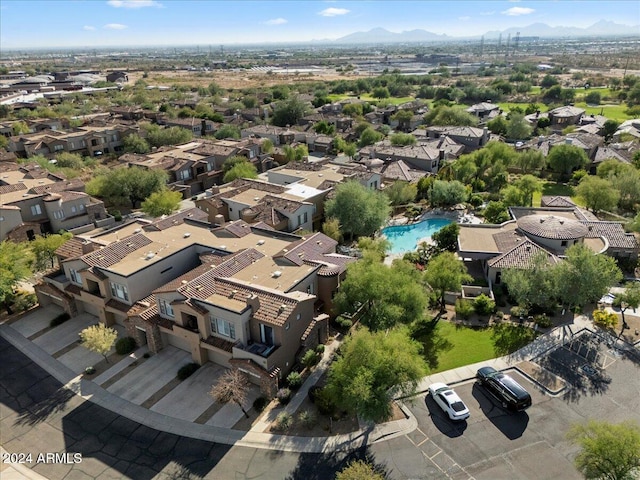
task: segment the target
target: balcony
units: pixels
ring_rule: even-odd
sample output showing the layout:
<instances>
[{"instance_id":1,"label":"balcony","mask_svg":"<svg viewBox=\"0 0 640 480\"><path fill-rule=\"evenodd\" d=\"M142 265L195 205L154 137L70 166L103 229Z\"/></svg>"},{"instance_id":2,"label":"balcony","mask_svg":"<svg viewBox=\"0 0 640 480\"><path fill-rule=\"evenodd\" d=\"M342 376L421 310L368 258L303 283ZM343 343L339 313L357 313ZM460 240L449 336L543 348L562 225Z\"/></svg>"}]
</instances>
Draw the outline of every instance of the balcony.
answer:
<instances>
[{"instance_id":1,"label":"balcony","mask_svg":"<svg viewBox=\"0 0 640 480\"><path fill-rule=\"evenodd\" d=\"M62 270L57 270L59 271L52 272L48 274L43 277L43 281L53 286L62 291L64 291L66 287L70 284L70 280L67 278Z\"/></svg>"},{"instance_id":2,"label":"balcony","mask_svg":"<svg viewBox=\"0 0 640 480\"><path fill-rule=\"evenodd\" d=\"M254 343L246 346L241 343L233 346L233 358L240 359L247 359L251 360L266 370L269 370L270 367L268 359L275 351L279 349L279 346L275 345L270 346L260 343Z\"/></svg>"}]
</instances>

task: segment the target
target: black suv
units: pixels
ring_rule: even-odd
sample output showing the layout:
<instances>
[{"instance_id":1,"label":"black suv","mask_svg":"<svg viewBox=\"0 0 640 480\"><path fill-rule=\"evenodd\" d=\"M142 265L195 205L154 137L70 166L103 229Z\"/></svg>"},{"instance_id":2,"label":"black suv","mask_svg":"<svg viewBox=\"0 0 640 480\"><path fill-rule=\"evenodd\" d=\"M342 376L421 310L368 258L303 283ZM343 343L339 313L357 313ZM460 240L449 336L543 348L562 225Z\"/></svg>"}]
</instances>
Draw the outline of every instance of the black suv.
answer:
<instances>
[{"instance_id":1,"label":"black suv","mask_svg":"<svg viewBox=\"0 0 640 480\"><path fill-rule=\"evenodd\" d=\"M482 385L501 402L503 406L515 411L521 411L526 409L531 406L532 402L530 394L510 376L496 370L492 367L482 367L477 372L476 377L481 385Z\"/></svg>"}]
</instances>

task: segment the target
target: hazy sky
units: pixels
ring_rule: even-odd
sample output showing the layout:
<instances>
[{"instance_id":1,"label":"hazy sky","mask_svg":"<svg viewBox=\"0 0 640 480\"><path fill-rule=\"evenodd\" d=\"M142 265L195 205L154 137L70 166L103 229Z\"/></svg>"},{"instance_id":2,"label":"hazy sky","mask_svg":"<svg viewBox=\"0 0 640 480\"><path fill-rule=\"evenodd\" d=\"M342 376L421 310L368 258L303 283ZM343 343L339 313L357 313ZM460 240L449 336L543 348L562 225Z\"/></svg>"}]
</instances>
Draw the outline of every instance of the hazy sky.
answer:
<instances>
[{"instance_id":1,"label":"hazy sky","mask_svg":"<svg viewBox=\"0 0 640 480\"><path fill-rule=\"evenodd\" d=\"M602 19L629 25L640 24L640 3L636 0L605 0L487 1L479 0L365 1L325 1L303 0L297 1L199 0L0 0L0 46L3 50L32 47L70 47L132 45L212 45L245 43L308 41L314 39L334 39L350 33L381 27L395 32L418 29L454 36L480 35L490 30L499 30L541 22L553 26L567 26L586 27Z\"/></svg>"}]
</instances>

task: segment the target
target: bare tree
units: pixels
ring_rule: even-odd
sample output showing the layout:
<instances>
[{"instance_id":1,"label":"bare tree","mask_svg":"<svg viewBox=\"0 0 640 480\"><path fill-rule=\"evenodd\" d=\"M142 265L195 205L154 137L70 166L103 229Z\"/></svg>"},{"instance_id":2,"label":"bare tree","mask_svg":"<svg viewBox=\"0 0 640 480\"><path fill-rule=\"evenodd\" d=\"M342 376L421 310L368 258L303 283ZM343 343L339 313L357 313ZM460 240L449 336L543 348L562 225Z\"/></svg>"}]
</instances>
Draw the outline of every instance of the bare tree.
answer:
<instances>
[{"instance_id":1,"label":"bare tree","mask_svg":"<svg viewBox=\"0 0 640 480\"><path fill-rule=\"evenodd\" d=\"M231 369L221 376L217 383L212 386L210 394L215 401L225 404L231 401L238 405L247 418L249 418L248 412L244 409L243 404L247 400L248 386L248 382L246 376L237 369Z\"/></svg>"}]
</instances>

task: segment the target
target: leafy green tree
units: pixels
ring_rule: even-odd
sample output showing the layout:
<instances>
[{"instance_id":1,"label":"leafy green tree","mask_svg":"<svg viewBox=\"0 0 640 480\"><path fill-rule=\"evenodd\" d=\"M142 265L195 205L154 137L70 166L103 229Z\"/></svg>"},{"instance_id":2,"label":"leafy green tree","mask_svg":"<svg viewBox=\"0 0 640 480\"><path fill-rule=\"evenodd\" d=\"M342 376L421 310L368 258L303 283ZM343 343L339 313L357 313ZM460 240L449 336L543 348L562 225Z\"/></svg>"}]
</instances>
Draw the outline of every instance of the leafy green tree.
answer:
<instances>
[{"instance_id":1,"label":"leafy green tree","mask_svg":"<svg viewBox=\"0 0 640 480\"><path fill-rule=\"evenodd\" d=\"M508 139L517 140L522 140L527 139L531 136L532 130L531 126L527 122L523 114L519 113L511 113L508 122L507 120L506 136Z\"/></svg>"},{"instance_id":2,"label":"leafy green tree","mask_svg":"<svg viewBox=\"0 0 640 480\"><path fill-rule=\"evenodd\" d=\"M150 125L148 124L143 127L147 130L146 140L150 146L157 147L168 145L176 145L189 142L193 137L192 131L187 129L175 126L167 128L162 128L157 125Z\"/></svg>"},{"instance_id":3,"label":"leafy green tree","mask_svg":"<svg viewBox=\"0 0 640 480\"><path fill-rule=\"evenodd\" d=\"M526 151L519 153L516 157L514 161L515 165L517 166L525 173L542 169L545 165L545 160L544 156L540 151L536 150L526 150Z\"/></svg>"},{"instance_id":4,"label":"leafy green tree","mask_svg":"<svg viewBox=\"0 0 640 480\"><path fill-rule=\"evenodd\" d=\"M430 201L433 206L450 206L465 202L468 197L468 192L465 186L459 181L455 180L448 182L441 180L435 180L433 183L430 194Z\"/></svg>"},{"instance_id":5,"label":"leafy green tree","mask_svg":"<svg viewBox=\"0 0 640 480\"><path fill-rule=\"evenodd\" d=\"M629 230L640 233L640 211L628 225Z\"/></svg>"},{"instance_id":6,"label":"leafy green tree","mask_svg":"<svg viewBox=\"0 0 640 480\"><path fill-rule=\"evenodd\" d=\"M594 105L599 105L601 102L601 97L600 92L596 91L592 91L585 95L585 101L587 104Z\"/></svg>"},{"instance_id":7,"label":"leafy green tree","mask_svg":"<svg viewBox=\"0 0 640 480\"><path fill-rule=\"evenodd\" d=\"M527 202L525 197L525 193L516 185L512 184L505 187L500 192L502 198L501 203L503 203L505 207L518 206L525 206Z\"/></svg>"},{"instance_id":8,"label":"leafy green tree","mask_svg":"<svg viewBox=\"0 0 640 480\"><path fill-rule=\"evenodd\" d=\"M461 290L462 282L471 281L472 277L468 273L465 265L453 252L443 252L430 260L425 271L425 280L430 286L439 296L441 311L445 311L445 293L448 291L456 292Z\"/></svg>"},{"instance_id":9,"label":"leafy green tree","mask_svg":"<svg viewBox=\"0 0 640 480\"><path fill-rule=\"evenodd\" d=\"M610 181L596 176L585 176L576 188L576 194L584 200L586 207L597 213L602 210L609 211L614 210L620 197L619 193L614 187Z\"/></svg>"},{"instance_id":10,"label":"leafy green tree","mask_svg":"<svg viewBox=\"0 0 640 480\"><path fill-rule=\"evenodd\" d=\"M265 154L270 154L273 152L274 148L273 142L270 139L266 138L262 140L261 147L261 152Z\"/></svg>"},{"instance_id":11,"label":"leafy green tree","mask_svg":"<svg viewBox=\"0 0 640 480\"><path fill-rule=\"evenodd\" d=\"M32 259L32 255L27 245L20 243L15 243L8 240L0 242L0 301L5 307L9 315L13 313L10 307L10 301L18 283L31 275L31 270L30 266Z\"/></svg>"},{"instance_id":12,"label":"leafy green tree","mask_svg":"<svg viewBox=\"0 0 640 480\"><path fill-rule=\"evenodd\" d=\"M388 332L371 332L363 328L358 330L342 344L340 357L330 366L327 392L339 407L359 414L364 420L383 421L389 418L392 412L391 401L397 396L408 396L415 393L419 380L426 373L426 365L421 355L422 345L410 338L405 329L393 329Z\"/></svg>"},{"instance_id":13,"label":"leafy green tree","mask_svg":"<svg viewBox=\"0 0 640 480\"><path fill-rule=\"evenodd\" d=\"M533 257L530 267L525 269L514 268L504 269L502 272L502 281L507 286L510 295L516 302L519 306L524 308L528 311L532 308L537 308L545 310L554 305L554 300L557 294L557 277L555 273L554 266L550 261L549 256L543 252L540 252Z\"/></svg>"},{"instance_id":14,"label":"leafy green tree","mask_svg":"<svg viewBox=\"0 0 640 480\"><path fill-rule=\"evenodd\" d=\"M361 134L359 138L358 145L361 148L366 146L371 145L383 139L384 135L382 133L375 131L372 127L367 127Z\"/></svg>"},{"instance_id":15,"label":"leafy green tree","mask_svg":"<svg viewBox=\"0 0 640 480\"><path fill-rule=\"evenodd\" d=\"M296 125L300 119L306 115L308 109L306 104L297 97L292 95L290 98L277 104L273 112L272 123L277 126L283 127Z\"/></svg>"},{"instance_id":16,"label":"leafy green tree","mask_svg":"<svg viewBox=\"0 0 640 480\"><path fill-rule=\"evenodd\" d=\"M460 229L459 224L454 222L442 228L431 236L432 239L435 243L436 248L440 251L448 251L453 252L457 251L458 245L458 237Z\"/></svg>"},{"instance_id":17,"label":"leafy green tree","mask_svg":"<svg viewBox=\"0 0 640 480\"><path fill-rule=\"evenodd\" d=\"M472 126L477 125L477 118L463 110L445 106L438 106L427 114L424 119L425 123L430 126L434 125L437 126Z\"/></svg>"},{"instance_id":18,"label":"leafy green tree","mask_svg":"<svg viewBox=\"0 0 640 480\"><path fill-rule=\"evenodd\" d=\"M142 210L147 214L153 217L158 217L164 215L169 215L178 209L180 205L180 201L182 200L182 194L176 191L172 191L165 188L151 194L141 205Z\"/></svg>"},{"instance_id":19,"label":"leafy green tree","mask_svg":"<svg viewBox=\"0 0 640 480\"><path fill-rule=\"evenodd\" d=\"M167 179L167 174L164 170L146 169L135 167L128 168L123 167L111 170L90 182L91 188L87 185L87 192L100 197L115 205L120 205L128 201L131 203L132 208L134 208L153 193L162 189L166 185Z\"/></svg>"},{"instance_id":20,"label":"leafy green tree","mask_svg":"<svg viewBox=\"0 0 640 480\"><path fill-rule=\"evenodd\" d=\"M605 139L606 142L609 142L617 130L620 124L618 121L612 120L607 120L604 124L603 128L603 132Z\"/></svg>"},{"instance_id":21,"label":"leafy green tree","mask_svg":"<svg viewBox=\"0 0 640 480\"><path fill-rule=\"evenodd\" d=\"M5 149L8 147L9 142L7 137L3 135L0 135L0 148ZM0 117L1 119L1 115Z\"/></svg>"},{"instance_id":22,"label":"leafy green tree","mask_svg":"<svg viewBox=\"0 0 640 480\"><path fill-rule=\"evenodd\" d=\"M540 83L541 88L549 88L555 85L559 84L558 78L552 75L548 74L543 77L543 78Z\"/></svg>"},{"instance_id":23,"label":"leafy green tree","mask_svg":"<svg viewBox=\"0 0 640 480\"><path fill-rule=\"evenodd\" d=\"M420 199L426 199L430 196L430 191L435 180L433 176L426 176L419 179L417 186L417 194Z\"/></svg>"},{"instance_id":24,"label":"leafy green tree","mask_svg":"<svg viewBox=\"0 0 640 480\"><path fill-rule=\"evenodd\" d=\"M584 168L588 164L588 159L585 152L580 148L572 145L562 144L552 148L547 158L547 162L552 170L564 176L571 173L572 170Z\"/></svg>"},{"instance_id":25,"label":"leafy green tree","mask_svg":"<svg viewBox=\"0 0 640 480\"><path fill-rule=\"evenodd\" d=\"M42 236L38 235L34 240L29 243L29 246L34 256L34 268L39 271L45 270L54 267L56 258L55 251L58 248L73 236L70 232L62 232L59 234L51 234Z\"/></svg>"},{"instance_id":26,"label":"leafy green tree","mask_svg":"<svg viewBox=\"0 0 640 480\"><path fill-rule=\"evenodd\" d=\"M506 119L502 116L498 116L487 123L487 128L493 133L497 135L501 135L503 136L507 134L507 130L508 124Z\"/></svg>"},{"instance_id":27,"label":"leafy green tree","mask_svg":"<svg viewBox=\"0 0 640 480\"><path fill-rule=\"evenodd\" d=\"M149 143L143 138L138 135L134 134L130 134L124 138L123 143L125 152L132 153L140 154L144 154L149 153L151 149Z\"/></svg>"},{"instance_id":28,"label":"leafy green tree","mask_svg":"<svg viewBox=\"0 0 640 480\"><path fill-rule=\"evenodd\" d=\"M407 110L404 109L400 110L391 117L394 120L398 121L398 129L404 131L409 131L412 120L414 116L414 112L411 110Z\"/></svg>"},{"instance_id":29,"label":"leafy green tree","mask_svg":"<svg viewBox=\"0 0 640 480\"><path fill-rule=\"evenodd\" d=\"M230 182L238 178L245 178L254 179L258 177L256 166L251 163L245 159L244 162L237 163L223 175L223 182L226 183Z\"/></svg>"},{"instance_id":30,"label":"leafy green tree","mask_svg":"<svg viewBox=\"0 0 640 480\"><path fill-rule=\"evenodd\" d=\"M79 333L82 345L89 350L102 355L107 363L109 363L107 355L113 346L117 338L118 334L116 330L107 326L103 323L98 323L98 324L87 327Z\"/></svg>"},{"instance_id":31,"label":"leafy green tree","mask_svg":"<svg viewBox=\"0 0 640 480\"><path fill-rule=\"evenodd\" d=\"M622 318L623 328L626 327L625 313L628 308L636 309L636 308L640 307L640 282L627 282L624 287L624 292L618 296L621 303L621 312Z\"/></svg>"},{"instance_id":32,"label":"leafy green tree","mask_svg":"<svg viewBox=\"0 0 640 480\"><path fill-rule=\"evenodd\" d=\"M588 303L594 303L608 292L609 288L622 279L622 273L618 267L614 258L606 255L595 254L590 248L581 243L570 246L565 252L566 259L555 267L557 271L558 291L559 296L564 305L582 307Z\"/></svg>"},{"instance_id":33,"label":"leafy green tree","mask_svg":"<svg viewBox=\"0 0 640 480\"><path fill-rule=\"evenodd\" d=\"M523 176L514 183L523 193L525 201L525 206L532 206L533 198L534 193L542 191L542 182L536 177L532 175L528 174Z\"/></svg>"},{"instance_id":34,"label":"leafy green tree","mask_svg":"<svg viewBox=\"0 0 640 480\"><path fill-rule=\"evenodd\" d=\"M500 224L510 220L510 217L506 207L502 202L496 201L490 201L487 205L483 213L484 218L487 223L494 224Z\"/></svg>"},{"instance_id":35,"label":"leafy green tree","mask_svg":"<svg viewBox=\"0 0 640 480\"><path fill-rule=\"evenodd\" d=\"M378 472L374 466L362 460L353 460L345 468L336 474L335 480L385 480L385 477L383 473Z\"/></svg>"},{"instance_id":36,"label":"leafy green tree","mask_svg":"<svg viewBox=\"0 0 640 480\"><path fill-rule=\"evenodd\" d=\"M26 122L22 121L17 121L12 124L12 132L14 136L18 136L29 133L30 131L28 126Z\"/></svg>"},{"instance_id":37,"label":"leafy green tree","mask_svg":"<svg viewBox=\"0 0 640 480\"><path fill-rule=\"evenodd\" d=\"M388 197L391 205L396 206L401 205L405 205L415 200L417 193L417 189L416 185L402 181L396 181L386 188L384 192Z\"/></svg>"},{"instance_id":38,"label":"leafy green tree","mask_svg":"<svg viewBox=\"0 0 640 480\"><path fill-rule=\"evenodd\" d=\"M551 103L556 103L561 101L563 89L560 85L555 85L543 91L542 98L543 102L548 104Z\"/></svg>"},{"instance_id":39,"label":"leafy green tree","mask_svg":"<svg viewBox=\"0 0 640 480\"><path fill-rule=\"evenodd\" d=\"M401 146L416 145L417 141L415 136L411 134L400 133L396 133L390 136L390 141L393 146Z\"/></svg>"},{"instance_id":40,"label":"leafy green tree","mask_svg":"<svg viewBox=\"0 0 640 480\"><path fill-rule=\"evenodd\" d=\"M609 178L613 186L620 194L619 205L622 209L629 211L637 211L637 206L640 202L640 171L628 164L619 163L620 167L615 175L610 176Z\"/></svg>"},{"instance_id":41,"label":"leafy green tree","mask_svg":"<svg viewBox=\"0 0 640 480\"><path fill-rule=\"evenodd\" d=\"M222 126L214 133L214 137L219 140L228 138L235 139L240 139L241 135L239 130L236 126L227 124Z\"/></svg>"},{"instance_id":42,"label":"leafy green tree","mask_svg":"<svg viewBox=\"0 0 640 480\"><path fill-rule=\"evenodd\" d=\"M63 152L58 154L57 154L55 158L57 163L56 164L58 167L75 169L78 170L82 169L85 165L85 164L81 155L67 152Z\"/></svg>"},{"instance_id":43,"label":"leafy green tree","mask_svg":"<svg viewBox=\"0 0 640 480\"><path fill-rule=\"evenodd\" d=\"M392 265L388 266L380 262L380 253L372 249L361 261L351 264L347 268L347 274L335 299L337 313L353 313L354 305L361 304L363 309L360 322L373 331L391 328L400 323L408 324L415 320L422 318L427 304L427 296L420 280L420 273L411 265L400 260L394 261Z\"/></svg>"},{"instance_id":44,"label":"leafy green tree","mask_svg":"<svg viewBox=\"0 0 640 480\"><path fill-rule=\"evenodd\" d=\"M238 164L244 163L248 161L248 158L244 156L240 155L235 155L233 156L228 158L224 161L222 165L222 169L223 173L226 173Z\"/></svg>"},{"instance_id":45,"label":"leafy green tree","mask_svg":"<svg viewBox=\"0 0 640 480\"><path fill-rule=\"evenodd\" d=\"M283 146L283 151L285 156L285 160L287 163L291 162L302 161L306 155L308 157L308 149L306 145L301 144L294 147L287 145Z\"/></svg>"},{"instance_id":46,"label":"leafy green tree","mask_svg":"<svg viewBox=\"0 0 640 480\"><path fill-rule=\"evenodd\" d=\"M384 87L380 86L382 87L377 87L373 89L372 94L373 97L379 99L388 98L390 97L390 93L388 87Z\"/></svg>"},{"instance_id":47,"label":"leafy green tree","mask_svg":"<svg viewBox=\"0 0 640 480\"><path fill-rule=\"evenodd\" d=\"M640 430L637 425L630 423L611 424L607 422L591 420L584 424L574 424L567 434L568 439L575 444L579 445L581 449L574 461L577 468L587 479L623 480L633 478L632 472L637 470L640 466Z\"/></svg>"},{"instance_id":48,"label":"leafy green tree","mask_svg":"<svg viewBox=\"0 0 640 480\"><path fill-rule=\"evenodd\" d=\"M338 242L342 239L342 233L341 233L339 220L335 218L327 218L325 222L323 223L322 228L323 233L334 240Z\"/></svg>"}]
</instances>

